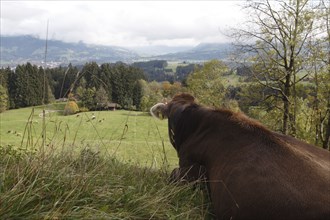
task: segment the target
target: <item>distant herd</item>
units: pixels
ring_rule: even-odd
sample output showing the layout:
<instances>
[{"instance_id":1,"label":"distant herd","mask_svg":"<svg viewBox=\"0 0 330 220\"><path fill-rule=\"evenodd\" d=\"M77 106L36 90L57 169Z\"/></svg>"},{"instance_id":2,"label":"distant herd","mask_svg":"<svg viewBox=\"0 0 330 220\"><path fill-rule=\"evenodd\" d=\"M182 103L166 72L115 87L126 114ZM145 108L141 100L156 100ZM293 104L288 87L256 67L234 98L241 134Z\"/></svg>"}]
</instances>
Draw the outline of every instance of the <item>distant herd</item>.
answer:
<instances>
[{"instance_id":1,"label":"distant herd","mask_svg":"<svg viewBox=\"0 0 330 220\"><path fill-rule=\"evenodd\" d=\"M330 155L329 151L316 147L291 137L270 130L257 121L249 118L243 114L221 109L215 109L202 106L197 103L192 95L185 93L176 95L169 103L159 103L152 107L150 111L153 116L160 119L168 119L168 130L170 142L177 151L179 159L179 167L173 170L170 179L175 182L183 182L206 181L214 211L217 219L263 219L268 220L277 219L292 219L296 220L313 219L330 219Z\"/></svg>"}]
</instances>

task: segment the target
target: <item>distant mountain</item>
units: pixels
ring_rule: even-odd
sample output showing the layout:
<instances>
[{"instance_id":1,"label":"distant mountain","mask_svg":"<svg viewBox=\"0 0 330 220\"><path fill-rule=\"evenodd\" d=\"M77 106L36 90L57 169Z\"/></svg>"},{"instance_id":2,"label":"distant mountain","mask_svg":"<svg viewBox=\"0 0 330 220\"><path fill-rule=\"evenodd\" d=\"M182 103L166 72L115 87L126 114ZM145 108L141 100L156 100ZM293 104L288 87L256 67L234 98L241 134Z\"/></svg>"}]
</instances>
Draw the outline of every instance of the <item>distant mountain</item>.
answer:
<instances>
[{"instance_id":1,"label":"distant mountain","mask_svg":"<svg viewBox=\"0 0 330 220\"><path fill-rule=\"evenodd\" d=\"M154 58L166 60L171 60L190 61L202 61L214 59L227 59L233 49L231 44L227 43L202 43L191 49L185 51L174 53L167 54L158 56L154 56Z\"/></svg>"},{"instance_id":2,"label":"distant mountain","mask_svg":"<svg viewBox=\"0 0 330 220\"><path fill-rule=\"evenodd\" d=\"M51 67L71 63L75 65L82 64L93 61L100 63L104 63L122 61L122 62L131 63L136 61L155 60L182 61L195 61L200 62L212 59L226 59L232 48L230 44L203 43L195 47L180 47L158 46L127 48L114 46L92 45L81 42L77 43L68 43L57 40L48 40L47 45L47 65ZM15 66L18 64L29 62L36 64L42 65L45 57L45 40L40 39L29 35L23 36L0 36L0 50L1 54L0 61L0 66Z\"/></svg>"},{"instance_id":3,"label":"distant mountain","mask_svg":"<svg viewBox=\"0 0 330 220\"><path fill-rule=\"evenodd\" d=\"M118 61L129 62L139 58L138 54L128 49L120 47L110 46L91 45L80 42L78 43L67 43L56 40L48 40L47 45L47 62L53 62L59 64L69 64L67 63L79 64L91 61L102 62L114 62ZM1 45L0 49L1 55L1 64L4 65L23 63L27 62L38 63L44 62L45 52L45 47L46 41L29 35L25 36L1 36Z\"/></svg>"},{"instance_id":4,"label":"distant mountain","mask_svg":"<svg viewBox=\"0 0 330 220\"><path fill-rule=\"evenodd\" d=\"M150 46L132 47L128 48L136 52L140 55L144 57L153 56L163 55L171 53L175 53L184 51L194 48L191 46L169 46L157 45L154 45Z\"/></svg>"}]
</instances>

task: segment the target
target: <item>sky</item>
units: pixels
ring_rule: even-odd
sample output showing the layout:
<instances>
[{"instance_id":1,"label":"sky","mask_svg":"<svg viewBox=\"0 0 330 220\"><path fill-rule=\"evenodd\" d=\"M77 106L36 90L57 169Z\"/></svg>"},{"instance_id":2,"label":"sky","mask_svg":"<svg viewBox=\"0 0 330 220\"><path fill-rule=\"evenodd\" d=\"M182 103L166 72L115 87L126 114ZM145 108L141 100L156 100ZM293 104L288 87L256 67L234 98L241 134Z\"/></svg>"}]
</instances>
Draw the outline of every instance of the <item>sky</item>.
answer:
<instances>
[{"instance_id":1,"label":"sky","mask_svg":"<svg viewBox=\"0 0 330 220\"><path fill-rule=\"evenodd\" d=\"M163 45L168 46L195 46L201 43L230 42L230 38L225 35L231 27L235 26L243 21L244 13L241 9L244 1L233 0L193 1L176 1L172 0L164 1L142 1L138 0L132 1L104 1L67 1L59 0L55 1L1 0L1 35L32 35L42 39L46 38L47 22L48 24L48 39L61 40L67 42L77 42L81 41L85 43L126 47L135 47Z\"/></svg>"}]
</instances>

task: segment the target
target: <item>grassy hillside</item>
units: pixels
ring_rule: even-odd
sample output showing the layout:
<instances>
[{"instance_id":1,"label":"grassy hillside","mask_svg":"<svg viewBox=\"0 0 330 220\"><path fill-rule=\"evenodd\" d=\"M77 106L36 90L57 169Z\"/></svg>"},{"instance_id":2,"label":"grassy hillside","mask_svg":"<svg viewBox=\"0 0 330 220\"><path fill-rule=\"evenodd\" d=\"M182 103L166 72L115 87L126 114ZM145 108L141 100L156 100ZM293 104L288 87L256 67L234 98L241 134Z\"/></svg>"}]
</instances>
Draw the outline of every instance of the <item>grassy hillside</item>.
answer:
<instances>
[{"instance_id":1,"label":"grassy hillside","mask_svg":"<svg viewBox=\"0 0 330 220\"><path fill-rule=\"evenodd\" d=\"M124 111L90 112L72 116L63 116L55 109L62 109L62 105L56 106L47 106L45 122L46 128L46 136L44 149L42 142L42 130L43 124L41 115L43 108L41 107L11 110L1 114L0 173L0 219L212 219L209 199L202 186L198 185L181 185L169 184L168 177L172 167L177 166L177 158L176 153L167 140L167 122L155 120L145 113Z\"/></svg>"}]
</instances>

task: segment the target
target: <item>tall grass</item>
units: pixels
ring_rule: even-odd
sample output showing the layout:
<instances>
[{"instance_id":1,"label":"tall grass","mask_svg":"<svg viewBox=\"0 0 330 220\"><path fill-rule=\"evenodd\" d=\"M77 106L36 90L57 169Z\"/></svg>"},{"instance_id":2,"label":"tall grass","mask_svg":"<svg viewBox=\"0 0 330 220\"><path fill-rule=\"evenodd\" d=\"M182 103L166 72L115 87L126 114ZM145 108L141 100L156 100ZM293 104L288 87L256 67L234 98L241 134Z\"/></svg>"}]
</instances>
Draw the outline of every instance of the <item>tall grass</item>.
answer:
<instances>
[{"instance_id":1,"label":"tall grass","mask_svg":"<svg viewBox=\"0 0 330 220\"><path fill-rule=\"evenodd\" d=\"M168 184L166 172L145 167L140 167L122 163L115 158L103 157L89 149L84 149L77 155L71 155L63 153L43 154L36 152L19 151L8 147L1 147L0 152L1 159L0 180L0 213L1 219L206 219L212 216L208 213L209 203L204 191L190 185L178 186Z\"/></svg>"},{"instance_id":2,"label":"tall grass","mask_svg":"<svg viewBox=\"0 0 330 220\"><path fill-rule=\"evenodd\" d=\"M26 124L21 147L14 147L10 145L0 146L0 219L212 219L210 212L210 203L206 192L199 187L191 185L176 185L168 183L169 166L166 154L164 143L162 142L163 153L161 166L140 166L141 164L134 162L129 163L116 157L116 151L105 153L95 146L90 144L84 144L75 139L75 151L66 144L66 133L64 128L56 135L63 135L61 143L58 137L48 139L47 148L44 152L42 142L32 141L36 139L35 134L31 125L32 115ZM122 142L115 142L114 149L120 150ZM120 132L124 135L125 131Z\"/></svg>"}]
</instances>

